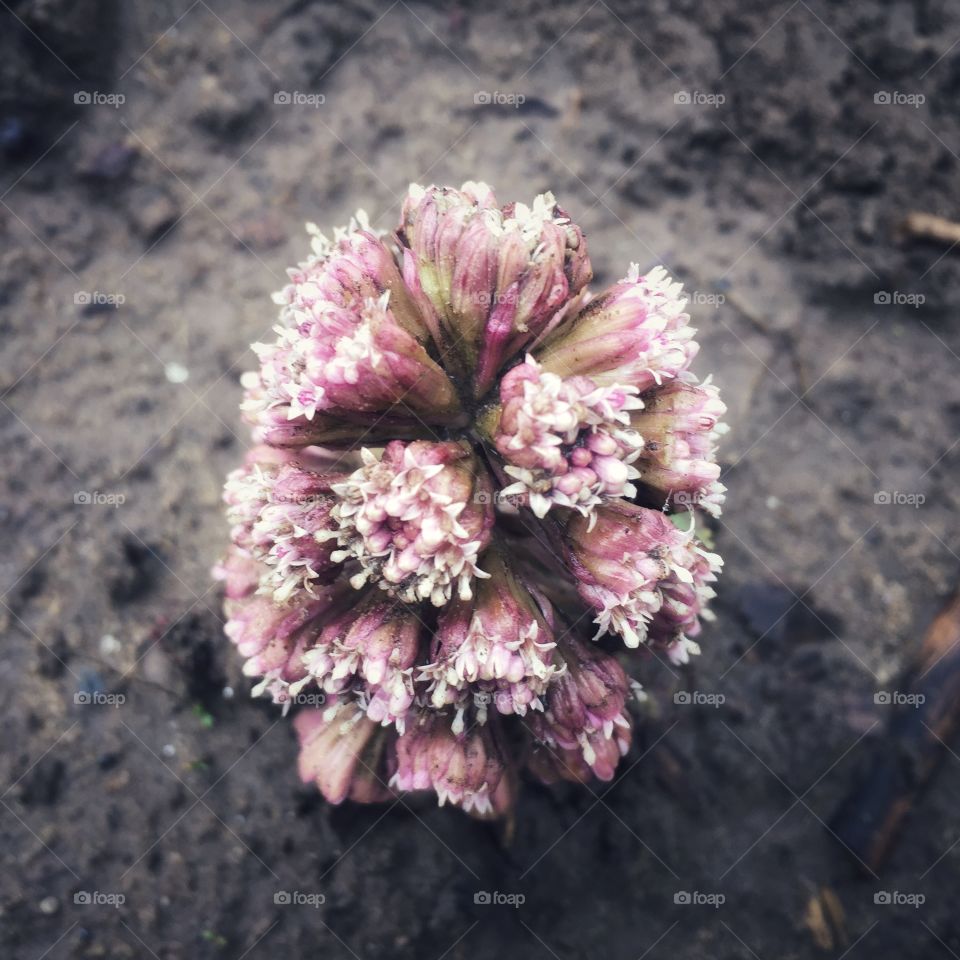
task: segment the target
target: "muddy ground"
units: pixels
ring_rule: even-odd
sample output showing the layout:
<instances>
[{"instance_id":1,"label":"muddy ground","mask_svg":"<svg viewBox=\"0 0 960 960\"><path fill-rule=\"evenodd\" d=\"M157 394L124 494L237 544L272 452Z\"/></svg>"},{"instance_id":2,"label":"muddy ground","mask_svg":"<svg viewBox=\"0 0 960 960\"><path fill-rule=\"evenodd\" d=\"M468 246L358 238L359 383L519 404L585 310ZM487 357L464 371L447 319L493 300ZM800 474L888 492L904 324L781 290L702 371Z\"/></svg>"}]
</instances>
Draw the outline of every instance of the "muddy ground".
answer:
<instances>
[{"instance_id":1,"label":"muddy ground","mask_svg":"<svg viewBox=\"0 0 960 960\"><path fill-rule=\"evenodd\" d=\"M959 954L960 746L954 742L883 871L864 872L827 825L883 740L892 690L957 575L960 251L905 236L900 224L911 210L958 218L960 9L952 3L690 2L475 3L442 9L418 3L12 0L0 15L2 441L0 698L3 712L0 921L3 958L484 957L635 958L949 957ZM408 181L455 183L487 179L505 201L551 188L586 231L600 284L622 275L629 261L664 263L688 284L703 344L698 371L714 372L729 405L732 430L721 451L730 504L714 535L727 563L714 623L694 669L671 674L651 660L639 672L653 697L633 751L614 784L587 789L526 787L511 831L412 800L377 808L329 807L296 780L294 732L269 703L254 701L221 632L220 599L208 571L225 544L219 486L245 444L237 408L248 343L267 332L285 267L304 255L303 220L336 225L362 204L379 227L392 227ZM524 895L523 905L477 903L480 891Z\"/></svg>"}]
</instances>

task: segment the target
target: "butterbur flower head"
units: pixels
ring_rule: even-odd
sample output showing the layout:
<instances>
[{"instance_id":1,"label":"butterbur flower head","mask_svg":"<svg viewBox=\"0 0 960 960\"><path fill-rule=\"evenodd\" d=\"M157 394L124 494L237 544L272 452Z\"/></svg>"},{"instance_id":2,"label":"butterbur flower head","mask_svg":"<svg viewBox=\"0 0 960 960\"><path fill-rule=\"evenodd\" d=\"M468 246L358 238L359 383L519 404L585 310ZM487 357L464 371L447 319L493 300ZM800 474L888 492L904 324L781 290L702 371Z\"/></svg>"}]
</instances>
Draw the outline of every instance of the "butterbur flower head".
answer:
<instances>
[{"instance_id":1,"label":"butterbur flower head","mask_svg":"<svg viewBox=\"0 0 960 960\"><path fill-rule=\"evenodd\" d=\"M719 480L720 468L716 461L716 444L728 427L719 421L726 411L715 385L708 378L701 384L679 380L670 381L645 397L643 408L631 414L631 424L643 437L644 442L637 466L642 473L644 483L665 499L671 497L680 507L695 503L714 516L719 516L725 497L725 487Z\"/></svg>"},{"instance_id":2,"label":"butterbur flower head","mask_svg":"<svg viewBox=\"0 0 960 960\"><path fill-rule=\"evenodd\" d=\"M576 576L578 591L586 603L596 611L600 633L609 631L621 635L627 647L634 648L647 640L648 626L655 618L658 625L653 634L677 650L671 655L676 659L686 660L682 652L694 649L686 641L683 628L689 633L699 633L698 617L702 603L713 595L711 586L722 563L718 556L705 550L695 538L692 529L685 533L662 512L621 501L599 507L592 529L584 518L573 515L565 531L568 561ZM666 629L664 601L673 591L686 599L683 616L676 618L677 630Z\"/></svg>"},{"instance_id":3,"label":"butterbur flower head","mask_svg":"<svg viewBox=\"0 0 960 960\"><path fill-rule=\"evenodd\" d=\"M459 599L449 604L440 615L435 634L431 663L422 670L421 678L430 682L429 692L432 704L437 708L452 703L461 713L473 692L480 694L474 703L483 706L489 701L499 713L524 715L528 709L541 709L540 698L559 670L552 660L555 643L550 624L549 600L533 592L513 571L499 551L492 549L485 555L489 578L478 583L475 600L469 601ZM455 729L462 726L462 717L454 725Z\"/></svg>"},{"instance_id":4,"label":"butterbur flower head","mask_svg":"<svg viewBox=\"0 0 960 960\"><path fill-rule=\"evenodd\" d=\"M636 489L630 481L641 476L633 464L643 449L643 439L630 425L630 412L643 406L634 387L614 385L601 387L585 376L565 379L546 371L530 356L512 369L502 378L500 389L501 407L491 415L496 421L493 442L505 462L504 472L516 480L502 494L525 496L534 515L542 519L551 506L570 507L589 517L595 506L605 499L636 495Z\"/></svg>"},{"instance_id":5,"label":"butterbur flower head","mask_svg":"<svg viewBox=\"0 0 960 960\"><path fill-rule=\"evenodd\" d=\"M547 370L565 376L580 374L589 375L598 384L615 382L631 384L641 391L657 386L687 370L698 350L682 293L682 285L673 281L661 266L641 275L635 263L626 277L588 304L581 313L567 320L553 332L538 355Z\"/></svg>"},{"instance_id":6,"label":"butterbur flower head","mask_svg":"<svg viewBox=\"0 0 960 960\"><path fill-rule=\"evenodd\" d=\"M309 224L310 251L274 299L280 313L270 338L254 347L257 367L243 375L242 412L255 441L242 465L228 476L224 493L232 546L214 573L224 584L227 631L259 693L296 712L301 776L334 803L380 801L397 794L425 791L478 817L502 816L509 810L525 770L547 783L612 778L632 739L630 652L642 645L678 664L694 655L721 562L695 536L697 513L719 514L725 496L716 454L725 409L715 385L689 370L698 349L680 286L659 267L642 274L636 267L607 291L591 291L592 268L583 232L550 193L503 205L485 183L469 182L459 187L411 186L396 231L377 230L362 213L328 235ZM597 633L579 626L592 616Z\"/></svg>"},{"instance_id":7,"label":"butterbur flower head","mask_svg":"<svg viewBox=\"0 0 960 960\"><path fill-rule=\"evenodd\" d=\"M467 811L482 816L502 813L504 801L508 799L504 761L488 726L483 726L464 733L455 733L438 717L430 716L397 738L397 768L390 782L392 786L401 791L433 790L441 805L447 802L460 806Z\"/></svg>"},{"instance_id":8,"label":"butterbur flower head","mask_svg":"<svg viewBox=\"0 0 960 960\"><path fill-rule=\"evenodd\" d=\"M469 600L474 578L485 575L478 565L480 553L488 545L493 522L492 491L470 448L454 442L440 443L417 441L407 444L395 440L386 447L380 460L365 449L363 466L333 488L340 501L333 514L339 526L337 538L341 548L333 553L333 560L357 559L362 569L350 580L357 588L369 580L408 603L426 599L441 607L455 594Z\"/></svg>"}]
</instances>

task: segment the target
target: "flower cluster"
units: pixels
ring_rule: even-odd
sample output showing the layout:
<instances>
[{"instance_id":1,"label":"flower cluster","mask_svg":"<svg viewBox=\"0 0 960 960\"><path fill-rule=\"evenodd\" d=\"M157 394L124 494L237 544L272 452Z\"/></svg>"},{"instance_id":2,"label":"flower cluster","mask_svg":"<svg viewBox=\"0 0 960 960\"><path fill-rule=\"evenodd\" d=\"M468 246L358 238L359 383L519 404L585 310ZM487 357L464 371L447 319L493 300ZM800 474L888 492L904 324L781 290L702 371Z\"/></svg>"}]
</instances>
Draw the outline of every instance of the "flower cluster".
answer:
<instances>
[{"instance_id":1,"label":"flower cluster","mask_svg":"<svg viewBox=\"0 0 960 960\"><path fill-rule=\"evenodd\" d=\"M406 791L427 791L478 816L501 816L512 804L523 770L546 783L611 778L631 742L631 703L640 689L622 665L637 647L681 664L692 655L721 562L694 534L697 510L719 515L725 495L715 454L725 408L714 385L689 371L698 348L679 285L660 266L644 274L637 267L599 296L588 289L592 271L583 234L547 192L529 204L500 205L487 185L467 182L460 189L411 186L396 232L375 232L362 212L329 239L311 224L312 251L274 300L281 309L273 341L255 345L259 368L244 375L242 409L255 441L242 466L229 475L224 492L233 545L215 573L225 584L226 629L259 693L298 709L294 722L300 741L300 773L332 802L381 800Z\"/></svg>"}]
</instances>

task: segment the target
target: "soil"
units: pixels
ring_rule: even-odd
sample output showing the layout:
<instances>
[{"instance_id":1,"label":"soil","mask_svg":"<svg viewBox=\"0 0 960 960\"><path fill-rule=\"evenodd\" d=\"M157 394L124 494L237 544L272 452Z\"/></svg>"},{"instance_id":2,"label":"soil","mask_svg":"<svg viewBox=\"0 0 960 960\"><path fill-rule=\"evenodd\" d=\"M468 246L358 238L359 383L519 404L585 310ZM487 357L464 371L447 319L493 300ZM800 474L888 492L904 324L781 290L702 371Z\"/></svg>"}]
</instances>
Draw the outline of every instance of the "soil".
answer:
<instances>
[{"instance_id":1,"label":"soil","mask_svg":"<svg viewBox=\"0 0 960 960\"><path fill-rule=\"evenodd\" d=\"M12 0L2 13L0 272L3 588L0 931L4 958L506 957L739 958L950 956L959 954L960 757L949 751L882 872L865 873L829 829L830 818L882 742L891 707L884 703L955 580L959 408L958 251L904 236L900 224L911 210L958 218L960 8L943 0L885 3L600 0L563 6L528 0L437 8L422 3ZM480 823L415 797L381 807L329 806L296 779L293 727L268 702L254 701L221 629L220 596L208 573L226 543L219 486L246 444L238 413L239 377L275 318L269 295L306 250L303 220L334 226L362 205L378 227L393 227L408 182L489 181L504 201L551 189L587 233L599 284L660 261L687 284L703 342L697 369L722 385L732 428L721 451L730 504L713 532L727 567L696 665L675 673L647 660L637 670L651 696L633 749L613 784L551 789L527 784L511 824Z\"/></svg>"}]
</instances>

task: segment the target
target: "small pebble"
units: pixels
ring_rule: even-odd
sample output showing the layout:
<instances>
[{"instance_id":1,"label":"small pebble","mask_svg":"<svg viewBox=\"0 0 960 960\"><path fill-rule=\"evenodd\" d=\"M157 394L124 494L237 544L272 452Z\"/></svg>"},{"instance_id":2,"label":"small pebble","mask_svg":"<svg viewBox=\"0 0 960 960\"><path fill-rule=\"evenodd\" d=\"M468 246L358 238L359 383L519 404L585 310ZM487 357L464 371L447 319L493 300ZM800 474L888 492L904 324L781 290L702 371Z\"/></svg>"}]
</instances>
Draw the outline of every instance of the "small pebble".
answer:
<instances>
[{"instance_id":1,"label":"small pebble","mask_svg":"<svg viewBox=\"0 0 960 960\"><path fill-rule=\"evenodd\" d=\"M769 510L776 510L780 505L781 501L775 496L769 496L766 500L766 505Z\"/></svg>"},{"instance_id":2,"label":"small pebble","mask_svg":"<svg viewBox=\"0 0 960 960\"><path fill-rule=\"evenodd\" d=\"M225 686L222 691L222 695L224 699L231 700L234 696L234 689L230 686Z\"/></svg>"},{"instance_id":3,"label":"small pebble","mask_svg":"<svg viewBox=\"0 0 960 960\"><path fill-rule=\"evenodd\" d=\"M48 896L41 900L39 904L39 908L40 912L46 915L52 915L58 912L60 904L57 898L53 896Z\"/></svg>"},{"instance_id":4,"label":"small pebble","mask_svg":"<svg viewBox=\"0 0 960 960\"><path fill-rule=\"evenodd\" d=\"M172 744L167 744L163 746L161 751L162 755L169 758L176 756L176 747Z\"/></svg>"},{"instance_id":5,"label":"small pebble","mask_svg":"<svg viewBox=\"0 0 960 960\"><path fill-rule=\"evenodd\" d=\"M106 634L101 637L100 642L100 651L102 655L109 656L120 652L122 648L122 644L112 634Z\"/></svg>"},{"instance_id":6,"label":"small pebble","mask_svg":"<svg viewBox=\"0 0 960 960\"><path fill-rule=\"evenodd\" d=\"M183 365L176 362L171 362L166 364L164 369L166 378L170 383L177 384L183 383L187 381L189 377L189 370Z\"/></svg>"}]
</instances>

